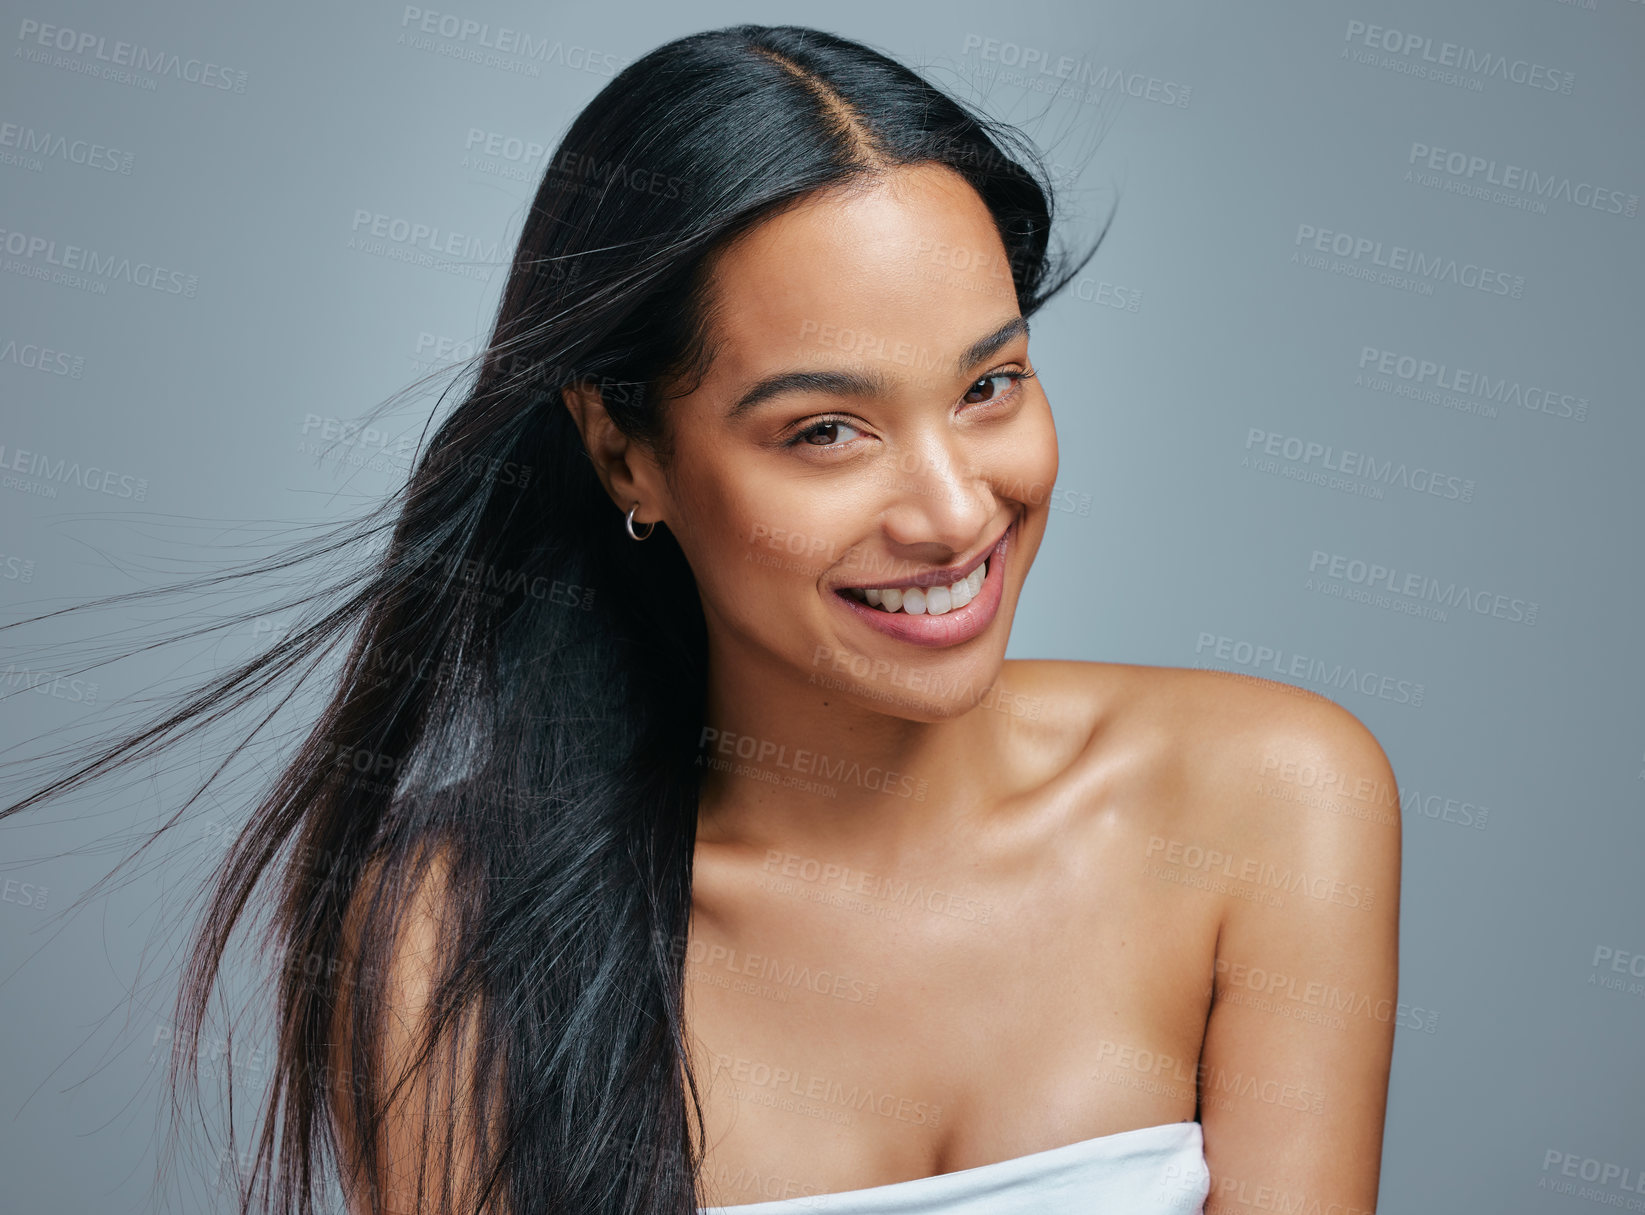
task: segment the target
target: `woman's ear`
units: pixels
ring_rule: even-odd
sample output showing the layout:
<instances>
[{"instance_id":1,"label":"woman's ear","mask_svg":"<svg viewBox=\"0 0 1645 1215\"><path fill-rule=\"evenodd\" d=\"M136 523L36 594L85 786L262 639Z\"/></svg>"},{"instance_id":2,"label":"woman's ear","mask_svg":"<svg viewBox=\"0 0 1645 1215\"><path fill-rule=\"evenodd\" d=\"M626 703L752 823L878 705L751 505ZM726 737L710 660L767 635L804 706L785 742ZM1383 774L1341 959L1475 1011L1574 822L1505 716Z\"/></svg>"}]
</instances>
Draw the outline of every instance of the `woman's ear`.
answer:
<instances>
[{"instance_id":1,"label":"woman's ear","mask_svg":"<svg viewBox=\"0 0 1645 1215\"><path fill-rule=\"evenodd\" d=\"M599 387L588 381L579 381L562 387L561 396L576 426L586 453L608 495L624 514L638 501L640 508L635 514L635 524L660 521L665 515L666 491L660 469L652 452L643 444L631 439L616 426L605 407Z\"/></svg>"}]
</instances>

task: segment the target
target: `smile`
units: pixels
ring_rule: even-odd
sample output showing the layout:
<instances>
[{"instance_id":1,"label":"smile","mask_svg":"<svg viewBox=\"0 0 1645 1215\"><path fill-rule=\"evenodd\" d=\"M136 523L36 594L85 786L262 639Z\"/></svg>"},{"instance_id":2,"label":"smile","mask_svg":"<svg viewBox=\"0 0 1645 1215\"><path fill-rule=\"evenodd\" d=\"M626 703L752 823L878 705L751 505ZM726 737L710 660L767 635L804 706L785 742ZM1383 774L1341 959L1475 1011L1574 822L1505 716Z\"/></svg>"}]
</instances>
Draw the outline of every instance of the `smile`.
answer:
<instances>
[{"instance_id":1,"label":"smile","mask_svg":"<svg viewBox=\"0 0 1645 1215\"><path fill-rule=\"evenodd\" d=\"M959 567L925 572L892 585L837 587L830 598L862 623L876 631L916 645L939 647L955 645L980 635L992 621L1003 598L1006 556L1019 525L1014 520L991 549Z\"/></svg>"},{"instance_id":2,"label":"smile","mask_svg":"<svg viewBox=\"0 0 1645 1215\"><path fill-rule=\"evenodd\" d=\"M970 574L950 584L927 587L842 588L846 594L889 613L902 612L911 615L927 614L937 616L964 607L977 597L986 579L987 559Z\"/></svg>"}]
</instances>

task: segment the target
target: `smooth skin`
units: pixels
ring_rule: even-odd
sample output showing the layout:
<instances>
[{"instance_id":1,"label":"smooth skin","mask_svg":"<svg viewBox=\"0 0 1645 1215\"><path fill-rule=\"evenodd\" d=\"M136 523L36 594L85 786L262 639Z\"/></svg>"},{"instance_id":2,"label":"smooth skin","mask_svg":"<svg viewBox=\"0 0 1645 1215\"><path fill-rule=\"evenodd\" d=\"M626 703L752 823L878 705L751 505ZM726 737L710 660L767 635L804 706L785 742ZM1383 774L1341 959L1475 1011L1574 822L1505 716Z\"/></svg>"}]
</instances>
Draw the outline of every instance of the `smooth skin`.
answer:
<instances>
[{"instance_id":1,"label":"smooth skin","mask_svg":"<svg viewBox=\"0 0 1645 1215\"><path fill-rule=\"evenodd\" d=\"M1004 661L1011 620L1047 523L1057 470L1056 433L990 213L952 170L923 164L811 198L760 225L715 260L716 356L700 386L666 406L676 455L666 464L613 428L591 386L564 395L617 511L670 528L695 572L709 630L708 767L704 772L687 961L687 1027L708 1137L702 1200L719 1206L864 1188L980 1166L1108 1134L1199 1118L1212 1180L1207 1212L1288 1209L1370 1212L1375 1206L1396 1008L1400 827L1394 777L1376 740L1348 710L1289 686L1213 672L1076 661ZM951 647L919 646L876 632L837 600L837 586L887 584L982 553L1015 521L1001 605L981 634ZM859 382L776 393L734 417L730 406L763 378L792 370L856 374ZM418 988L414 949L405 961L406 991Z\"/></svg>"},{"instance_id":2,"label":"smooth skin","mask_svg":"<svg viewBox=\"0 0 1645 1215\"><path fill-rule=\"evenodd\" d=\"M708 377L669 407L675 456L666 469L611 428L591 391L567 397L614 503L673 529L697 577L709 632L708 752L724 756L704 774L687 975L694 1068L705 1086L707 1200L729 1204L874 1186L982 1165L1106 1134L1200 1117L1213 1184L1208 1210L1272 1209L1276 1194L1368 1211L1375 1207L1396 995L1400 832L1393 774L1372 735L1344 708L1287 686L1198 671L1065 661L1004 661L1011 619L1049 514L1058 456L1049 404L1021 332L965 367L960 354L1019 315L1002 245L981 198L945 167L896 168L870 188L829 192L762 224L715 263L718 348ZM982 553L1013 519L1020 521L999 611L983 634L950 648L923 648L874 632L832 602L837 585L886 583ZM882 393L787 391L728 419L729 405L762 378L790 370L862 372L883 378ZM1321 770L1346 775L1321 793Z\"/></svg>"}]
</instances>

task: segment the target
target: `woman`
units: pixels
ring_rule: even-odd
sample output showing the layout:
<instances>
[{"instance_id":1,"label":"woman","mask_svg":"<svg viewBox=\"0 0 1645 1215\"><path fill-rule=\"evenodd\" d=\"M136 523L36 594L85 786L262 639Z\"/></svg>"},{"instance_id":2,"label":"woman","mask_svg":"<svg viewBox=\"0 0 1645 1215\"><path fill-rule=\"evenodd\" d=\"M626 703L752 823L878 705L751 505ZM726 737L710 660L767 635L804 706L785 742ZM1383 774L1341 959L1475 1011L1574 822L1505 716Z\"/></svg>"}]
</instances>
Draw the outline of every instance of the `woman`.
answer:
<instances>
[{"instance_id":1,"label":"woman","mask_svg":"<svg viewBox=\"0 0 1645 1215\"><path fill-rule=\"evenodd\" d=\"M1374 1208L1393 1024L1399 847L1397 817L1355 813L1365 790L1393 787L1383 752L1345 709L1281 685L1184 670L1004 658L1011 621L1051 509L1058 453L1048 400L1029 355L1027 319L1084 264L1050 254L1051 203L1021 142L875 51L812 29L744 25L672 41L629 66L576 118L537 191L478 375L396 501L392 545L366 584L190 707L251 693L329 641L357 629L339 692L230 855L193 957L181 1023L197 1027L232 923L278 864L279 1063L258 1152L281 1210L303 1209L331 1152L352 1212L1158 1212Z\"/></svg>"}]
</instances>

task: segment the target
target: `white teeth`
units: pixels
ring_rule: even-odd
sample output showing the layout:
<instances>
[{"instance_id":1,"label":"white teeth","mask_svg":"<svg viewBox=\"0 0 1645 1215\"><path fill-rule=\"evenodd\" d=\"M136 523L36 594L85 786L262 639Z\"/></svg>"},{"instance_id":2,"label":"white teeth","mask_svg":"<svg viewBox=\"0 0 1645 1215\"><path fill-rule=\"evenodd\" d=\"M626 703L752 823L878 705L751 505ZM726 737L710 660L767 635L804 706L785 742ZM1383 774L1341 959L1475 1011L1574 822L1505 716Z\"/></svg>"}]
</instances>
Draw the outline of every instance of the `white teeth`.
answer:
<instances>
[{"instance_id":1,"label":"white teeth","mask_svg":"<svg viewBox=\"0 0 1645 1215\"><path fill-rule=\"evenodd\" d=\"M969 575L947 586L936 586L928 588L850 588L854 597L889 612L903 611L909 614L941 615L966 606L979 594L987 575L988 566L986 561Z\"/></svg>"}]
</instances>

